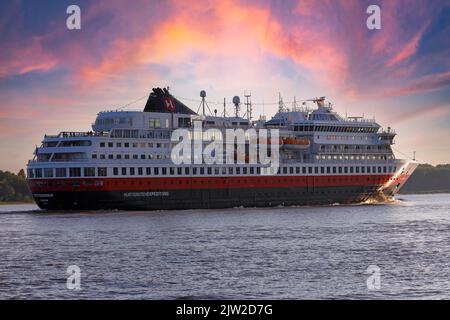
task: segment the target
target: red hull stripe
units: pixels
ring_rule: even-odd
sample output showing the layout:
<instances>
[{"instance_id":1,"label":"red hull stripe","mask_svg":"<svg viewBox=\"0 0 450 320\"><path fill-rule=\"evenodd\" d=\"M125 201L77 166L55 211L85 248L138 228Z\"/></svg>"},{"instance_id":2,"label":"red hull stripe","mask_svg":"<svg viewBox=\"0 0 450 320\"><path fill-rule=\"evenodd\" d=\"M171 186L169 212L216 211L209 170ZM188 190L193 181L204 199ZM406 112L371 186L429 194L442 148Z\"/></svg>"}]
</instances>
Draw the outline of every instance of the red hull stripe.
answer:
<instances>
[{"instance_id":1,"label":"red hull stripe","mask_svg":"<svg viewBox=\"0 0 450 320\"><path fill-rule=\"evenodd\" d=\"M157 177L113 178L81 178L59 179L33 179L28 181L30 188L33 193L58 191L84 191L97 190L102 191L137 190L163 190L186 189L229 188L240 188L307 187L311 188L318 187L368 186L378 185L382 185L391 180L392 175L342 175L338 176L253 176L231 177L177 177L161 178Z\"/></svg>"}]
</instances>

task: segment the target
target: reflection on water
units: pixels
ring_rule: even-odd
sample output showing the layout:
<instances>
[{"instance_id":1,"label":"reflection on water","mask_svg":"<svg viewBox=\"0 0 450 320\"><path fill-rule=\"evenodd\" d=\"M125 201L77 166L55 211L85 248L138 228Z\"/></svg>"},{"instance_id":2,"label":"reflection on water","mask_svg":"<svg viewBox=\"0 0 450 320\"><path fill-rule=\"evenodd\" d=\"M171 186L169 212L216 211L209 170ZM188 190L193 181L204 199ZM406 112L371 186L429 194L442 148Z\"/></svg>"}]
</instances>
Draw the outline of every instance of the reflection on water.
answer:
<instances>
[{"instance_id":1,"label":"reflection on water","mask_svg":"<svg viewBox=\"0 0 450 320\"><path fill-rule=\"evenodd\" d=\"M296 298L450 298L449 264L450 258L450 194L437 195L400 195L394 203L366 205L310 207L294 207L144 212L99 211L78 213L72 212L39 212L34 205L0 206L0 298L127 298L172 299L185 297L196 298ZM81 291L71 291L66 288L66 270L69 265L78 265L81 269ZM372 265L379 267L381 284L380 290L368 290L366 269Z\"/></svg>"}]
</instances>

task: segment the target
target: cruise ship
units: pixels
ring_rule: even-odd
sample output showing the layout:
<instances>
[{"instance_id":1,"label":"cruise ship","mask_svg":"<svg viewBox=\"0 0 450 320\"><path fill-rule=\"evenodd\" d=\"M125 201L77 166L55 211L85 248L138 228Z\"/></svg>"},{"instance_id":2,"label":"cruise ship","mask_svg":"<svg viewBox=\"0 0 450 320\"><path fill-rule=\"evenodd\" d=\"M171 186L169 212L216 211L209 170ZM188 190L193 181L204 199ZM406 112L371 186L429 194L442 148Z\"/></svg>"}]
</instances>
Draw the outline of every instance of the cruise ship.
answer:
<instances>
[{"instance_id":1,"label":"cruise ship","mask_svg":"<svg viewBox=\"0 0 450 320\"><path fill-rule=\"evenodd\" d=\"M107 209L130 210L149 210L307 205L349 204L360 203L373 199L390 199L399 191L414 171L418 164L415 160L397 159L392 150L396 133L390 128L383 130L375 120L358 117L341 117L324 97L312 99L288 108L280 101L278 111L269 121L262 117L255 121L251 117L251 106L248 102L246 115L239 116L240 97L233 97L235 109L232 116L227 116L225 108L221 116L205 113L205 92L201 91L202 103L196 112L184 104L166 88L154 88L148 97L143 111L105 111L98 114L89 132L61 132L56 135L45 135L41 145L35 149L34 156L27 164L27 181L37 205L45 210L92 210ZM201 156L181 164L174 162L173 149L180 141L172 137L178 129L188 130L190 140L196 138L195 126L202 128L199 146L205 146L218 138L209 132L224 133L230 129L259 132L278 132L266 139L252 139L246 134L244 141L233 141L231 146L235 151L232 161L210 163ZM258 150L265 146L269 155L272 145L277 146L278 162L276 169L249 159L249 149L253 142Z\"/></svg>"}]
</instances>

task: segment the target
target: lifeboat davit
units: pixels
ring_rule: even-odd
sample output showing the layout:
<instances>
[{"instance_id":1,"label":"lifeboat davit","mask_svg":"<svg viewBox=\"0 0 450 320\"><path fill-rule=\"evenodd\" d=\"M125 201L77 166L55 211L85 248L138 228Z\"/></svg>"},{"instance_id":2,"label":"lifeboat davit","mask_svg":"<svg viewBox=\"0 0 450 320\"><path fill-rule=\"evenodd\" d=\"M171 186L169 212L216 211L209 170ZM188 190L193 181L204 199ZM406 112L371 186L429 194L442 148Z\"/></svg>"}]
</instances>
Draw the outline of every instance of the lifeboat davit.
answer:
<instances>
[{"instance_id":1,"label":"lifeboat davit","mask_svg":"<svg viewBox=\"0 0 450 320\"><path fill-rule=\"evenodd\" d=\"M302 150L306 149L310 147L310 140L306 138L290 137L285 137L287 138L282 138L282 148L288 150Z\"/></svg>"}]
</instances>

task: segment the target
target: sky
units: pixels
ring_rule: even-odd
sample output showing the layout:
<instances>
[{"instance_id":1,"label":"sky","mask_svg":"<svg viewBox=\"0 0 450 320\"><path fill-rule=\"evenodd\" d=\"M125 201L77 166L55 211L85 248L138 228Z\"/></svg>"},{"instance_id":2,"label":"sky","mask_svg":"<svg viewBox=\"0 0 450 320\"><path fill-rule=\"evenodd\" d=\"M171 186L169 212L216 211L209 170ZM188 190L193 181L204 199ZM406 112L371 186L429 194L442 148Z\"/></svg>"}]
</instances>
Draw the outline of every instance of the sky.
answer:
<instances>
[{"instance_id":1,"label":"sky","mask_svg":"<svg viewBox=\"0 0 450 320\"><path fill-rule=\"evenodd\" d=\"M381 126L394 128L398 135L394 146L397 157L412 157L414 151L419 162L435 164L450 162L450 0L288 0L154 1L96 0L0 1L0 170L17 171L25 166L45 134L53 134L63 131L88 131L98 112L118 108L146 95L156 86L170 87L171 93L197 111L200 90L206 90L211 108L223 109L213 103L250 91L254 102L253 115L272 116L276 111L279 91L285 101L325 96L333 103L336 111L343 115L374 117ZM81 10L81 30L69 30L66 25L68 5L77 4ZM368 6L374 4L381 8L381 29L369 30L366 24ZM134 110L144 109L145 99L127 107Z\"/></svg>"}]
</instances>

